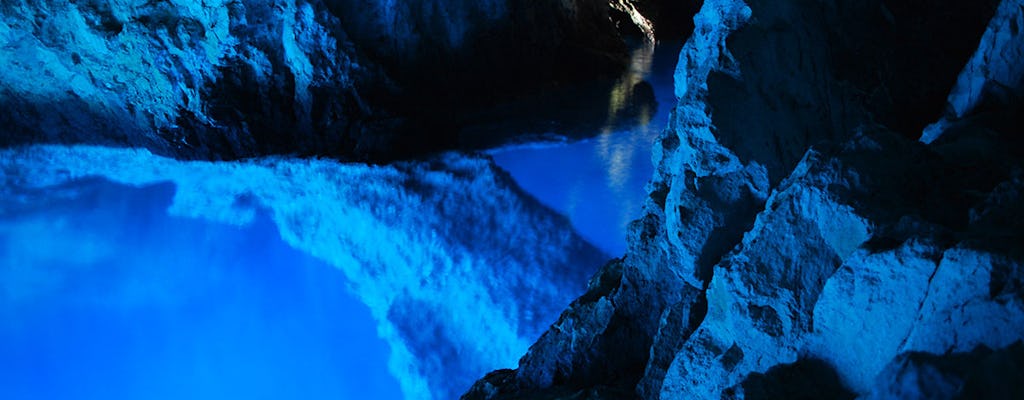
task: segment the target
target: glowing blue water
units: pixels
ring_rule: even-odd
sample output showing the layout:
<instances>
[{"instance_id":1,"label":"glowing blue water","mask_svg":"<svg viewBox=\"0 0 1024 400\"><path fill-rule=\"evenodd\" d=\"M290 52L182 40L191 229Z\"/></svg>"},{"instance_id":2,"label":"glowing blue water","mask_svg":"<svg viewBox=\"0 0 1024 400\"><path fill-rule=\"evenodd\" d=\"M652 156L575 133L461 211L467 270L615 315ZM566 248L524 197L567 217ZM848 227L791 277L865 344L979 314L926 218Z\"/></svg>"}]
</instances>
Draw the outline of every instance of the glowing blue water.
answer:
<instances>
[{"instance_id":1,"label":"glowing blue water","mask_svg":"<svg viewBox=\"0 0 1024 400\"><path fill-rule=\"evenodd\" d=\"M349 296L341 272L283 244L273 224L263 218L243 228L167 216L167 210L174 188L169 184L140 189L92 180L44 196L61 200L12 208L0 201L0 352L2 397L10 399L399 399L398 385L385 364L390 351L375 331L376 324L365 305Z\"/></svg>"},{"instance_id":2,"label":"glowing blue water","mask_svg":"<svg viewBox=\"0 0 1024 400\"><path fill-rule=\"evenodd\" d=\"M639 124L629 129L616 131L607 128L594 138L573 143L508 147L490 152L497 164L509 172L519 185L546 205L568 217L578 232L592 243L610 254L621 255L625 250L626 227L630 222L639 217L645 194L644 185L652 177L651 146L665 126L671 109L675 104L673 74L680 48L679 44L665 44L652 48L641 48L634 50L631 67L609 98L609 110L614 111L624 106L634 85L642 81L650 83L654 89L658 107L642 117ZM615 126L614 121L609 121L608 126Z\"/></svg>"},{"instance_id":3,"label":"glowing blue water","mask_svg":"<svg viewBox=\"0 0 1024 400\"><path fill-rule=\"evenodd\" d=\"M494 368L513 367L516 358L582 289L587 276L608 256L579 240L562 222L502 185L488 166L468 159L444 164L458 172L354 166L312 161L267 161L246 166L200 163L182 164L141 153L96 149L40 150L14 154L25 159L0 170L0 204L0 389L6 398L45 399L400 398L399 381L409 398L422 398L430 388L438 399L464 391L475 378ZM626 103L634 85L646 78L654 85L662 106L632 130L604 132L595 139L559 147L503 149L493 154L538 199L570 216L578 229L610 254L622 254L625 224L639 213L644 184L651 174L649 148L668 116L671 78L671 65L643 52L608 101L611 112ZM171 179L186 188L174 202L178 217L167 214L176 187L168 184L138 188L95 179L52 188L44 182L58 176L89 176L98 174L144 185ZM214 223L200 218L241 216L253 204L274 204L275 224L264 217L242 227ZM40 173L37 189L8 192L20 180L21 168L46 170L54 162L55 174ZM365 277L349 282L337 268L355 257L386 264L378 269L354 267L346 272ZM362 285L364 300L377 305L378 318L393 319L388 325L371 317L366 305L347 294L347 285ZM374 327L391 327L389 339L412 364L397 363ZM378 286L395 299L386 305L371 295ZM279 237L283 225L293 243L307 252L294 250ZM304 176L296 186L290 173ZM329 266L308 254L333 261ZM415 385L427 377L430 387ZM361 181L357 191L347 183Z\"/></svg>"}]
</instances>

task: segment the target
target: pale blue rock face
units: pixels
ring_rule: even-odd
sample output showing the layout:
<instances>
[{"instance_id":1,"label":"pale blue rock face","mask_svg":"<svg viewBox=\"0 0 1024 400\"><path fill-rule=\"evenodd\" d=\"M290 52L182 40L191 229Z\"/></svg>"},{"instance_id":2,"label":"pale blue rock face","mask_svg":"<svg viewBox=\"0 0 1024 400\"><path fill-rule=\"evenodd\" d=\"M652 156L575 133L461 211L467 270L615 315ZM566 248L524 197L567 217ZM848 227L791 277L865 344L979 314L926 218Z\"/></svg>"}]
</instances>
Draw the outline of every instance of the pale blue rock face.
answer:
<instances>
[{"instance_id":1,"label":"pale blue rock face","mask_svg":"<svg viewBox=\"0 0 1024 400\"><path fill-rule=\"evenodd\" d=\"M162 2L128 1L13 1L0 6L0 36L5 43L2 58L10 61L0 77L5 109L3 143L88 143L149 148L162 154L206 158L232 158L261 153L283 145L284 152L339 145L344 138L333 125L364 115L353 80L371 80L377 72L362 64L336 20L316 2L224 1L200 2L188 1ZM327 134L320 136L310 134L314 128Z\"/></svg>"},{"instance_id":2,"label":"pale blue rock face","mask_svg":"<svg viewBox=\"0 0 1024 400\"><path fill-rule=\"evenodd\" d=\"M1016 0L967 5L951 2L785 2L708 0L694 18L695 29L680 55L675 77L677 102L667 130L654 144L655 172L643 218L633 224L626 257L605 267L589 288L529 351L517 369L494 372L477 382L467 399L509 399L527 397L683 399L744 398L972 398L982 393L993 398L1015 398L1024 316L1020 279L1024 261L1020 190L1022 162L1020 82L1013 71L1020 62L1019 22L1023 12ZM925 127L942 118L952 121L942 126L929 146L918 141ZM972 368L1003 368L1007 371L985 379ZM982 91L984 99L969 99L980 82L997 90Z\"/></svg>"}]
</instances>

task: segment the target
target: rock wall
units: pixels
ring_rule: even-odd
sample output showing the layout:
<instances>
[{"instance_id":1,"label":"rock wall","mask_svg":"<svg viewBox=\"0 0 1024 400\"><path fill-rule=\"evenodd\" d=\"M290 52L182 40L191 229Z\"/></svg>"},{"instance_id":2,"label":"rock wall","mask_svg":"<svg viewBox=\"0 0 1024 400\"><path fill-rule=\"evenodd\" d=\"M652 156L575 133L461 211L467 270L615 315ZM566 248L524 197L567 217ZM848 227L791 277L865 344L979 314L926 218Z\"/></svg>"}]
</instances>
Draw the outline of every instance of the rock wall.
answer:
<instances>
[{"instance_id":1,"label":"rock wall","mask_svg":"<svg viewBox=\"0 0 1024 400\"><path fill-rule=\"evenodd\" d=\"M848 398L861 395L927 398L931 392L968 397L979 391L979 377L968 370L949 367L962 358L978 365L1021 364L1019 348L1024 317L1020 276L1024 261L1021 179L1022 166L1021 113L1019 70L1021 2L809 1L707 0L694 19L696 29L681 53L676 76L677 104L669 128L654 147L656 169L644 217L632 225L628 254L603 268L580 297L520 361L519 369L497 371L477 382L464 399L561 398ZM924 128L945 114L947 120L929 146L918 141ZM912 376L946 370L942 388L927 388ZM1014 399L1011 388L1017 369L999 376L996 395ZM967 100L975 92L995 101Z\"/></svg>"},{"instance_id":2,"label":"rock wall","mask_svg":"<svg viewBox=\"0 0 1024 400\"><path fill-rule=\"evenodd\" d=\"M538 88L568 77L584 79L603 73L614 74L626 65L626 47L609 15L609 3L574 0L411 1L287 0L206 1L80 0L13 0L0 4L0 58L6 61L0 76L0 102L6 111L1 117L0 146L28 143L84 143L147 148L161 154L183 158L232 159L269 154L291 153L386 159L451 147L454 143L447 121L460 102L514 95L526 82Z\"/></svg>"}]
</instances>

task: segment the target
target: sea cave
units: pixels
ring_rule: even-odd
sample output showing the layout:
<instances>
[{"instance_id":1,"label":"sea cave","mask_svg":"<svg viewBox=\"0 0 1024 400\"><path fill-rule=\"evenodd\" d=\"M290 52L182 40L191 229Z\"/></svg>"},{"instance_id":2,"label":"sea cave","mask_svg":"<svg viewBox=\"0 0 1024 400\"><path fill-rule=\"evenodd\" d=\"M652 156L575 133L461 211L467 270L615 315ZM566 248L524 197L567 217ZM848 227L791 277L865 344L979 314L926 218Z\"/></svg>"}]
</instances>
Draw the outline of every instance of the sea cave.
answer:
<instances>
[{"instance_id":1,"label":"sea cave","mask_svg":"<svg viewBox=\"0 0 1024 400\"><path fill-rule=\"evenodd\" d=\"M0 9L0 389L6 399L185 399L578 400L623 399L1023 399L1024 380L1024 0L79 0L3 0Z\"/></svg>"}]
</instances>

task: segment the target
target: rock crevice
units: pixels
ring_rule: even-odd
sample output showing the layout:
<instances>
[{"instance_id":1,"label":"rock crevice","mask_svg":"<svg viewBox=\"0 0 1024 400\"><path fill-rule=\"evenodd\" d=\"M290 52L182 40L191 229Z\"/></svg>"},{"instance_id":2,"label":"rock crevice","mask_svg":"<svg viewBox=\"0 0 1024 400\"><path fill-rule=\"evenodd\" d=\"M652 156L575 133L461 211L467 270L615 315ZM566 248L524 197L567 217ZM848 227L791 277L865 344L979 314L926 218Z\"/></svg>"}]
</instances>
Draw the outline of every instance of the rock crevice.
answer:
<instances>
[{"instance_id":1,"label":"rock crevice","mask_svg":"<svg viewBox=\"0 0 1024 400\"><path fill-rule=\"evenodd\" d=\"M602 294L615 308L600 315L619 314L635 327L614 352L644 346L645 372L640 380L609 381L580 371L597 368L629 375L632 366L614 364L605 347L580 349L586 360L602 360L602 366L543 363L541 354L574 354L560 345L570 339L610 337L607 330L550 331L533 346L516 371L505 372L498 390L484 393L478 383L464 399L513 399L520 389L561 398L764 398L884 396L923 398L932 392L907 379L967 354L974 363L993 353L1021 363L1014 344L1024 339L1024 305L1016 277L1023 266L1019 187L1022 166L1019 79L1020 31L1011 27L1024 13L1019 0L977 3L896 1L847 2L707 0L695 18L695 30L682 51L676 73L677 104L667 130L654 147L656 169L644 217L633 224L628 253L615 267L623 276L618 287ZM943 375L950 386L935 389L961 397L975 392L962 370ZM527 379L540 371L579 377L571 384ZM591 310L572 305L563 315L582 322L594 318ZM981 87L1008 87L984 92Z\"/></svg>"}]
</instances>

